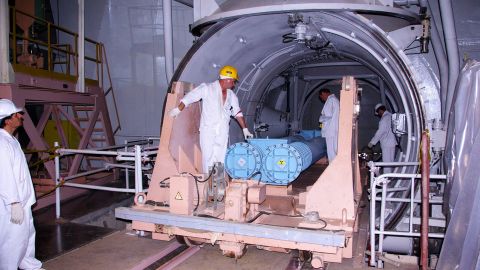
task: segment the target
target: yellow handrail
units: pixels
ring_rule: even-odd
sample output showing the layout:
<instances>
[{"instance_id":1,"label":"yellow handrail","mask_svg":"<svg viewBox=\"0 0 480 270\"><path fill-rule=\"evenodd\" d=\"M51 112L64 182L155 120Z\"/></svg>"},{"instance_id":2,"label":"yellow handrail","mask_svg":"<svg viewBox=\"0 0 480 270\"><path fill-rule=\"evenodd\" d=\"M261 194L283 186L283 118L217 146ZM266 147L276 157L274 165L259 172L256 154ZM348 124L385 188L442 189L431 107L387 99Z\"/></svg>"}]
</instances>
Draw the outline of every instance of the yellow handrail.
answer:
<instances>
[{"instance_id":1,"label":"yellow handrail","mask_svg":"<svg viewBox=\"0 0 480 270\"><path fill-rule=\"evenodd\" d=\"M22 52L23 55L29 55L26 51L28 44L32 44L41 50L47 51L46 59L47 64L46 68L38 67L52 72L64 74L70 76L71 70L70 59L74 60L74 76L78 78L78 65L77 67L79 53L78 52L78 34L69 30L54 24L44 19L36 17L19 10L12 6L10 6L12 17L11 21L14 25L13 30L10 34L13 55L12 56L14 66L18 64L18 42L22 41L24 45ZM36 24L46 27L47 35L46 40L42 40L25 35L19 35L16 26L19 18L23 16L33 19L31 26L32 27ZM95 55L85 55L85 60L93 63L96 68L94 78L87 78L99 82L103 75L103 63L101 55L103 44L85 37L86 47L94 46ZM61 38L68 41L61 45L52 42L53 35L56 31L57 35L57 40L60 39L60 34L64 34ZM66 61L62 62L54 62L54 57L59 57L62 53L65 54ZM65 70L55 70L55 65L65 65ZM87 71L86 74L92 74ZM73 46L74 50L70 50ZM68 42L69 38L72 41ZM59 47L66 47L64 49Z\"/></svg>"}]
</instances>

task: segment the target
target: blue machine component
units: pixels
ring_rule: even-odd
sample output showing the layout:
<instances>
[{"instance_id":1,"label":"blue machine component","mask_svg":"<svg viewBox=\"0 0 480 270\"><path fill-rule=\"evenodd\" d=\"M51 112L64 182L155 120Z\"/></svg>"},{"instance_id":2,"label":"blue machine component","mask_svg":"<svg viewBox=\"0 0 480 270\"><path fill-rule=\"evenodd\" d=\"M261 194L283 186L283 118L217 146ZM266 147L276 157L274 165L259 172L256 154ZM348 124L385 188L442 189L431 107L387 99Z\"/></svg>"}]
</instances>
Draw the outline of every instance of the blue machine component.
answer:
<instances>
[{"instance_id":1,"label":"blue machine component","mask_svg":"<svg viewBox=\"0 0 480 270\"><path fill-rule=\"evenodd\" d=\"M286 143L289 141L285 139L249 139L248 143L244 142L236 143L230 146L227 150L225 160L225 168L227 172L232 178L249 179L254 179L261 180L260 172L262 167L263 153L267 147L277 144Z\"/></svg>"},{"instance_id":2,"label":"blue machine component","mask_svg":"<svg viewBox=\"0 0 480 270\"><path fill-rule=\"evenodd\" d=\"M302 171L306 169L312 164L321 158L326 155L326 143L324 138L316 137L311 140L301 142L299 141L288 144L280 144L271 146L266 149L264 153L262 171L262 177L261 181L269 184L278 185L287 185L296 179Z\"/></svg>"},{"instance_id":3,"label":"blue machine component","mask_svg":"<svg viewBox=\"0 0 480 270\"><path fill-rule=\"evenodd\" d=\"M262 156L261 149L251 144L244 142L232 144L227 150L225 161L225 168L227 172L231 177L236 178L251 178L255 173L259 172L261 168Z\"/></svg>"},{"instance_id":4,"label":"blue machine component","mask_svg":"<svg viewBox=\"0 0 480 270\"><path fill-rule=\"evenodd\" d=\"M310 140L316 137L320 137L321 135L321 130L301 130L298 132L298 136L299 135L306 139L306 140Z\"/></svg>"},{"instance_id":5,"label":"blue machine component","mask_svg":"<svg viewBox=\"0 0 480 270\"><path fill-rule=\"evenodd\" d=\"M310 140L305 140L303 136L296 135L279 139L251 139L246 142L237 143L230 146L227 151L225 159L225 168L227 172L232 178L243 179L257 179L264 183L275 185L287 185L296 179L300 173L322 157L326 155L326 143L324 138L320 137L315 137Z\"/></svg>"}]
</instances>

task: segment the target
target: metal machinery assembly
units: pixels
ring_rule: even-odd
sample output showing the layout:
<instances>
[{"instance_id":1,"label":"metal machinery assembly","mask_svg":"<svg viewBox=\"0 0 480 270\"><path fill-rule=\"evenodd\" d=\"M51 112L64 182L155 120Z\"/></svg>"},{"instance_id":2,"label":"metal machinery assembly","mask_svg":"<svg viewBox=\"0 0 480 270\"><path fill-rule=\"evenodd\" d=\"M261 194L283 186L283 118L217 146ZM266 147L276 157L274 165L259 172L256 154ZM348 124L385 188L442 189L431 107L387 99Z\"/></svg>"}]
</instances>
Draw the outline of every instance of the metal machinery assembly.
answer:
<instances>
[{"instance_id":1,"label":"metal machinery assembly","mask_svg":"<svg viewBox=\"0 0 480 270\"><path fill-rule=\"evenodd\" d=\"M182 147L167 144L166 138L185 138L185 130L179 129L185 122L194 123L198 114L198 108L188 108L185 113L175 119L165 117L161 143L154 172L166 177L162 180L151 184L146 200L136 200L136 205L132 209L125 208L117 209L117 217L133 219L133 229L151 231L156 239L167 239L175 235L185 237L200 242L219 244L224 254L237 258L241 257L247 245L256 245L266 249L287 251L293 249L313 252L312 263L315 267L321 267L324 261L339 262L352 256L352 233L356 230L357 204L362 193L356 149L356 121L358 114L357 85L353 77L345 77L342 82L340 113L340 121L344 124L339 133L339 142L338 156L321 175L317 175L314 184L305 190L293 190L288 186L268 185L254 179L232 179L227 181L222 167L216 164L209 175L186 173L173 173L177 166L170 167L170 171L165 171L169 163L176 163L182 171L199 162L198 156L187 156ZM183 93L182 84L178 84L175 92L169 95L167 104L174 104ZM150 203L150 201L166 203Z\"/></svg>"},{"instance_id":2,"label":"metal machinery assembly","mask_svg":"<svg viewBox=\"0 0 480 270\"><path fill-rule=\"evenodd\" d=\"M240 143L232 159L243 153L254 153L245 162L253 162L247 170L237 170L241 177L228 180L222 197L222 184L212 185L212 176L201 174L201 152L198 140L200 109L198 104L190 106L175 119L163 116L160 144L150 187L145 199L131 208L118 208L116 217L133 220L133 229L151 231L156 239L169 239L175 235L194 241L218 244L225 254L238 258L243 254L246 244L277 251L295 249L312 252L312 266L319 268L326 262L339 262L352 256L353 234L357 225L358 203L363 191L356 152L374 135L367 130L375 129L372 109L376 103L383 103L395 116L397 137L400 148L395 161L416 162L421 132L426 128L442 122L444 88L440 89L437 59L427 50L429 35L421 14L413 9L404 8L391 1L344 1L340 4L326 1L252 1L225 1L221 6L198 14L191 31L199 37L178 67L173 77L163 112L173 109L186 92L202 82L215 80L221 65L234 65L239 71L240 80L234 89L249 127L254 128L257 139L284 138L305 130L317 129L321 105L317 97L321 88L330 88L340 99L338 155L322 173L307 168L305 173L295 175L293 180L286 176L278 181L261 181L264 159L269 145L262 149L253 143L244 143L239 127L232 122L230 126L230 144ZM401 205L386 203L385 228L395 228L406 209ZM404 181L391 181L388 185L400 190L391 196L405 198L411 193ZM396 168L397 173L413 173L418 169L415 165ZM302 189L294 187L298 183L306 183ZM307 181L304 175L310 175L314 181ZM230 171L227 156L225 170Z\"/></svg>"}]
</instances>

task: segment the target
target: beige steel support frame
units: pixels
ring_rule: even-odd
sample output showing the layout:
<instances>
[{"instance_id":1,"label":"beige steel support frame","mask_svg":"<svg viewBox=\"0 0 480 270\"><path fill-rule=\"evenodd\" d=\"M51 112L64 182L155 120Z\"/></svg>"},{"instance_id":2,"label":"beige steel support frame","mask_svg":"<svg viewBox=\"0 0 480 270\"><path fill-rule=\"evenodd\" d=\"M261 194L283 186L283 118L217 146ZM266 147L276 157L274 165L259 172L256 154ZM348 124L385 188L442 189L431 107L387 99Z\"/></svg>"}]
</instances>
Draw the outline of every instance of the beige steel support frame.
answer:
<instances>
[{"instance_id":1,"label":"beige steel support frame","mask_svg":"<svg viewBox=\"0 0 480 270\"><path fill-rule=\"evenodd\" d=\"M164 110L163 122L162 123L158 153L147 198L148 200L159 201L161 202L169 200L169 193L164 189L160 188L159 183L164 179L173 175L177 175L182 172L199 173L202 169L201 152L199 144L199 136L200 108L198 103L193 104L187 108L184 109L180 115L174 119L168 116L168 111L177 106L184 94L193 88L192 84L180 82L173 82L171 92L167 94L167 98Z\"/></svg>"},{"instance_id":2,"label":"beige steel support frame","mask_svg":"<svg viewBox=\"0 0 480 270\"><path fill-rule=\"evenodd\" d=\"M244 180L230 179L226 191L224 203L219 205L220 211L208 208L203 191L203 183L198 183L199 197L191 191L195 189L195 177L202 179L206 176L198 173L201 171L201 155L198 132L200 109L198 103L183 110L177 118L170 118L167 112L176 106L185 93L192 88L191 84L179 82L173 83L172 90L167 96L162 126L160 143L151 183L146 199L138 200L131 211L160 218L144 219L135 214L119 213L119 217L133 220L133 229L151 231L154 239L167 240L175 235L201 242L217 243L225 254L238 258L242 255L246 244L256 245L268 250L277 251L286 251L293 249L311 251L313 255L312 266L321 268L324 262L341 262L343 258L352 258L353 232L357 230L357 211L364 183L361 182L357 151L357 136L358 96L356 81L353 77L343 77L340 99L339 132L337 157L305 192L293 191L292 187L268 186L255 180ZM328 245L286 240L238 233L220 233L221 229L208 227L201 230L193 226L196 217L192 215L192 205L200 205L196 213L215 217L226 222L235 222L242 224L273 226L280 228L298 229L311 232L316 230L341 235L346 239L342 244ZM173 220L163 215L190 216L192 227L187 224L155 224L145 220ZM301 217L317 213L320 219L310 220ZM190 206L181 200L188 197ZM264 215L265 209L271 210L270 214Z\"/></svg>"}]
</instances>

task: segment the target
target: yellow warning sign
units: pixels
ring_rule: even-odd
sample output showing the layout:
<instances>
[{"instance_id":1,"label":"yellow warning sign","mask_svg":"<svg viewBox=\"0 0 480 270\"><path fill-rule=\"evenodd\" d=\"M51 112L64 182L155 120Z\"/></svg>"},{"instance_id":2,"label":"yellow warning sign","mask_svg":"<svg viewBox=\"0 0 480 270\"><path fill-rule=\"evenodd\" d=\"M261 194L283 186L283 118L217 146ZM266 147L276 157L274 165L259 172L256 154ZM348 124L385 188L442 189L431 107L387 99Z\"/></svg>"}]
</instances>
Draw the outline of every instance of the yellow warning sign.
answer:
<instances>
[{"instance_id":1,"label":"yellow warning sign","mask_svg":"<svg viewBox=\"0 0 480 270\"><path fill-rule=\"evenodd\" d=\"M280 160L276 163L280 166L285 166L286 165L286 161L284 160Z\"/></svg>"},{"instance_id":2,"label":"yellow warning sign","mask_svg":"<svg viewBox=\"0 0 480 270\"><path fill-rule=\"evenodd\" d=\"M181 196L180 192L177 192L176 196L175 197L176 200L183 200L182 195Z\"/></svg>"}]
</instances>

